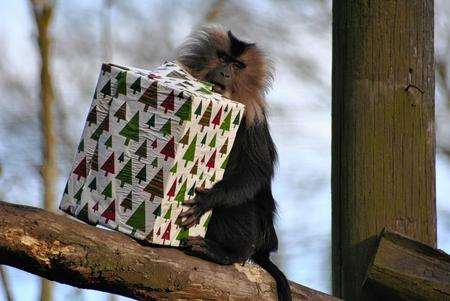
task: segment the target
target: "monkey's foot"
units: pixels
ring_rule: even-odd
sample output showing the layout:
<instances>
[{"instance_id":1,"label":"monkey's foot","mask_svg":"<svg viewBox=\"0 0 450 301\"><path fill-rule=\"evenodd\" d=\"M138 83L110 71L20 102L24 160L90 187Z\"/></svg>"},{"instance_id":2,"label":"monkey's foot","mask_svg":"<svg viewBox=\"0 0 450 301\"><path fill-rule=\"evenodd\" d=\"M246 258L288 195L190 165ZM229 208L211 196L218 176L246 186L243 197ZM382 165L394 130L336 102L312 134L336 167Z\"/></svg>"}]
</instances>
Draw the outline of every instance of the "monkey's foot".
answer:
<instances>
[{"instance_id":1,"label":"monkey's foot","mask_svg":"<svg viewBox=\"0 0 450 301\"><path fill-rule=\"evenodd\" d=\"M219 244L214 241L203 238L199 236L194 237L189 237L183 245L185 253L189 255L197 257L220 264L225 265L230 265L238 260L232 260L236 257L226 250L223 249Z\"/></svg>"}]
</instances>

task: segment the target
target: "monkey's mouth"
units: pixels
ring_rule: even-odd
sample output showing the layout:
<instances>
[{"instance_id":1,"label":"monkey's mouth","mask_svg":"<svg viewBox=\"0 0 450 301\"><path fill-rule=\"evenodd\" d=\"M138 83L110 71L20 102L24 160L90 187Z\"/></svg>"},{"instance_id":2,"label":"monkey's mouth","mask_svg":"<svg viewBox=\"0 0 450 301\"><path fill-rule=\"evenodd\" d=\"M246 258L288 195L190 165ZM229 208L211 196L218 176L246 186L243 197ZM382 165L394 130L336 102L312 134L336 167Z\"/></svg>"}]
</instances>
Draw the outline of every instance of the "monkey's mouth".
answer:
<instances>
[{"instance_id":1,"label":"monkey's mouth","mask_svg":"<svg viewBox=\"0 0 450 301\"><path fill-rule=\"evenodd\" d=\"M220 83L213 81L210 82L213 84L213 88L212 88L214 92L219 93L221 94L225 92L225 86Z\"/></svg>"}]
</instances>

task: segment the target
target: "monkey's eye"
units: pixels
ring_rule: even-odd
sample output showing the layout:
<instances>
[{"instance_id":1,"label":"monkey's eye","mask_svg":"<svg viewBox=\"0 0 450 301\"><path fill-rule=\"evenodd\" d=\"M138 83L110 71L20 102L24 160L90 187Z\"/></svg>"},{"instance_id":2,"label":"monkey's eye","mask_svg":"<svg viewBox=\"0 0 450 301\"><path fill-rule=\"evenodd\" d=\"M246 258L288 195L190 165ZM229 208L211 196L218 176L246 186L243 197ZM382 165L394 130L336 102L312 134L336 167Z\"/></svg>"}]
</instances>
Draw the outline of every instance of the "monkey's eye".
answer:
<instances>
[{"instance_id":1,"label":"monkey's eye","mask_svg":"<svg viewBox=\"0 0 450 301\"><path fill-rule=\"evenodd\" d=\"M240 70L245 68L247 66L242 62L238 61L234 61L236 62L233 62L233 68L237 70Z\"/></svg>"},{"instance_id":2,"label":"monkey's eye","mask_svg":"<svg viewBox=\"0 0 450 301\"><path fill-rule=\"evenodd\" d=\"M228 56L226 55L227 54L221 51L218 51L217 54L218 57L221 62L223 63L227 62Z\"/></svg>"}]
</instances>

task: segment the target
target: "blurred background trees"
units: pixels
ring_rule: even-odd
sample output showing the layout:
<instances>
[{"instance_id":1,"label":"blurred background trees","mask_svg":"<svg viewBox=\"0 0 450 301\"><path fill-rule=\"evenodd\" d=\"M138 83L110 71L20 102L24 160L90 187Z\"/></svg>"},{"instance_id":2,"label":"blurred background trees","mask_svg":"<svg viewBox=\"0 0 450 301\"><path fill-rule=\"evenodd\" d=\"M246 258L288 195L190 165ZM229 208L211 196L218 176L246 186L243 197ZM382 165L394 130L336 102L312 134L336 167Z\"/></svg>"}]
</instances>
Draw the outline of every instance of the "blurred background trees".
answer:
<instances>
[{"instance_id":1,"label":"blurred background trees","mask_svg":"<svg viewBox=\"0 0 450 301\"><path fill-rule=\"evenodd\" d=\"M274 193L279 204L277 226L281 246L275 258L290 279L322 291L331 292L330 237L331 207L330 203L331 121L331 0L276 1L272 0L158 1L81 0L56 2L49 31L52 42L51 70L54 88L53 118L56 143L56 180L53 207L56 208L65 183L88 110L101 63L106 61L148 69L160 65L164 60L173 58L177 47L192 30L206 22L220 23L240 36L255 42L266 50L273 60L276 70L274 86L268 96L270 107L270 124L280 159L274 183ZM0 198L6 201L41 206L44 188L40 171L45 159L43 151L46 139L42 132L40 84L40 52L36 41L38 34L32 8L28 0L3 2L0 12L0 126L0 165L3 171L0 175ZM450 2L443 0L436 0L436 15L437 106L436 113L438 140L437 183L438 219L438 247L450 252L450 205L448 199L450 192L450 101L450 27L446 16L450 13ZM6 267L11 289L17 300L36 300L39 296L39 280L34 276ZM54 300L97 300L107 298L104 293L78 290L59 284L54 287ZM0 292L0 300L6 300L5 292Z\"/></svg>"}]
</instances>

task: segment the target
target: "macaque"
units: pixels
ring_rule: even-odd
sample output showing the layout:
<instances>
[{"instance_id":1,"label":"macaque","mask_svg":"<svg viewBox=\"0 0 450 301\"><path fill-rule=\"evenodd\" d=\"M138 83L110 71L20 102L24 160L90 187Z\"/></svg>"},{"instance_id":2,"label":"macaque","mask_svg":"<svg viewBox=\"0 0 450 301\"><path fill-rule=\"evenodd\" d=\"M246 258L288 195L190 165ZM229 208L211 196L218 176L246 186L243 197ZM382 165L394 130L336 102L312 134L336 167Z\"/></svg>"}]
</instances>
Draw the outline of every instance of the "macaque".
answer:
<instances>
[{"instance_id":1,"label":"macaque","mask_svg":"<svg viewBox=\"0 0 450 301\"><path fill-rule=\"evenodd\" d=\"M183 226L190 227L198 223L199 219L206 211L213 209L205 238L197 237L189 237L183 244L185 253L224 265L243 263L250 258L270 273L276 281L279 300L291 300L291 291L286 277L270 259L270 253L278 249L278 241L274 226L274 216L276 212L276 203L272 194L271 183L277 158L276 148L271 137L266 117L266 108L265 95L272 82L271 66L263 51L254 44L240 40L231 32L217 26L210 26L193 33L179 49L177 60L185 69L198 79L212 83L214 91L245 105L245 113L238 130L223 179L214 184L210 189L196 189L196 197L183 203L190 208L180 214Z\"/></svg>"}]
</instances>

